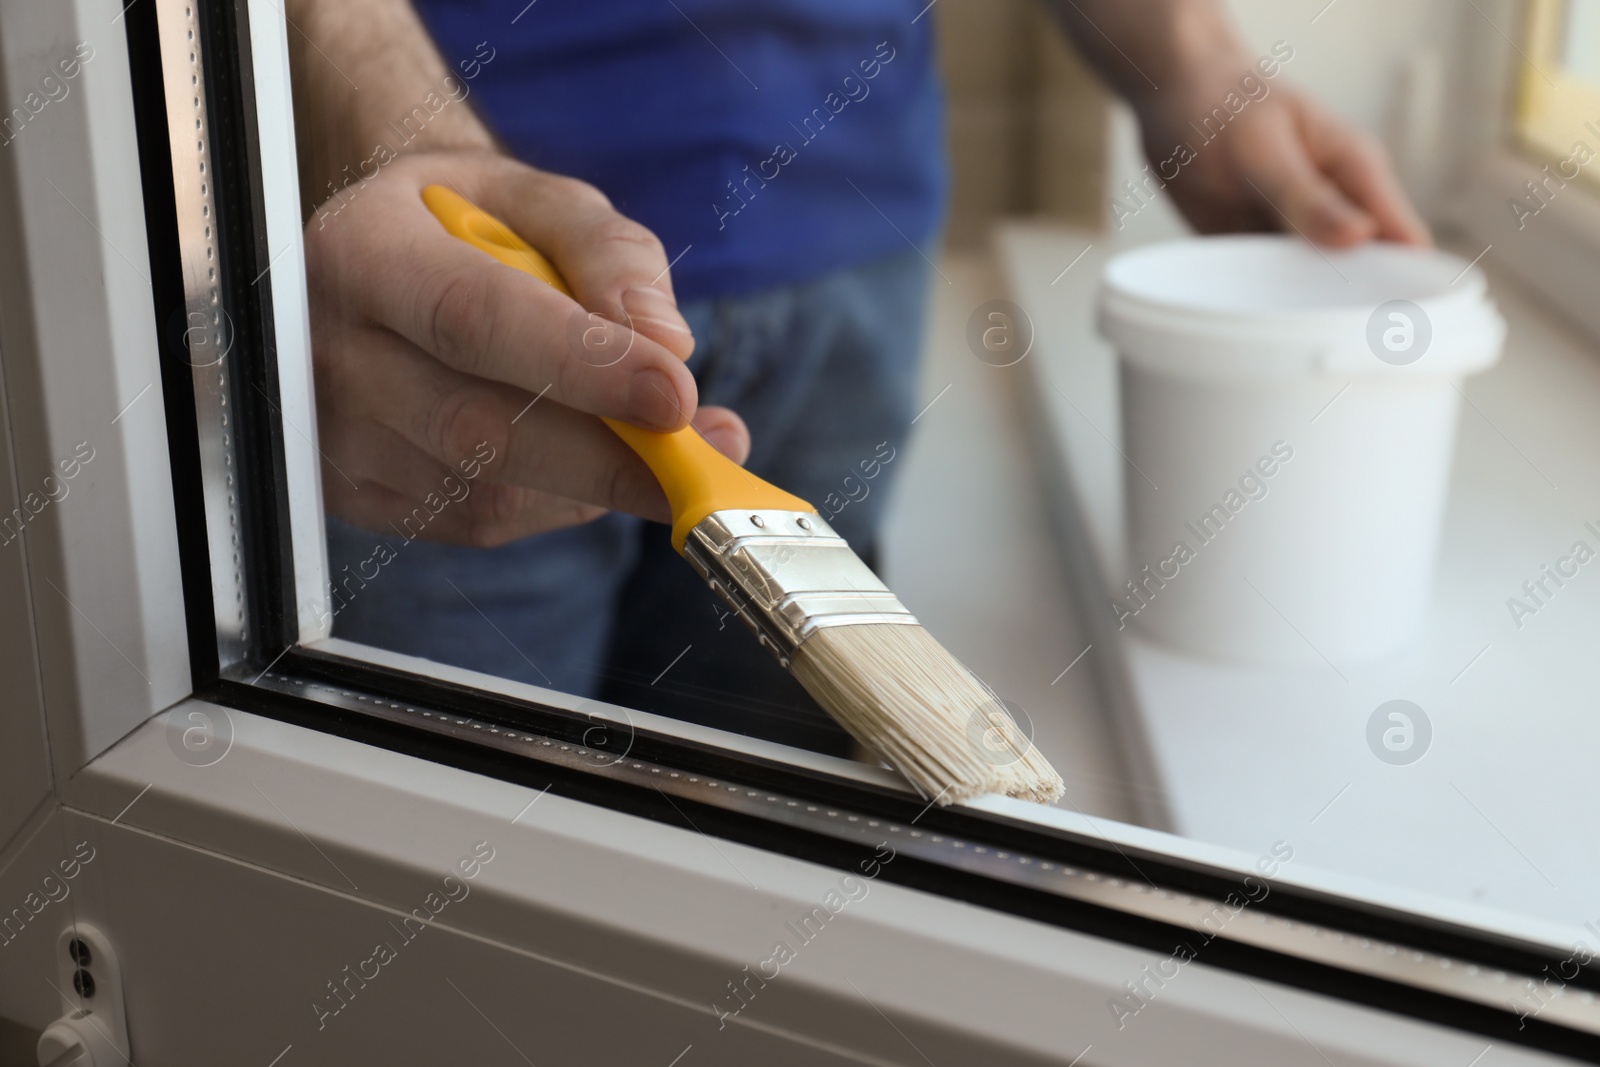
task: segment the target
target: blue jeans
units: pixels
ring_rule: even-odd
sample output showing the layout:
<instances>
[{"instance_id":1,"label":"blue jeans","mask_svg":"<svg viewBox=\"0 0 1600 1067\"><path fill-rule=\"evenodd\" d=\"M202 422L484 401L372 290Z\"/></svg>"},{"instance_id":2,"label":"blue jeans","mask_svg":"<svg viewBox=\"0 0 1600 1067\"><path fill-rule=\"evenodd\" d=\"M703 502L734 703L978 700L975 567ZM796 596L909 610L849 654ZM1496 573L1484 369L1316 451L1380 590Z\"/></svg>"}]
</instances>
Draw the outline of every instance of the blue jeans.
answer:
<instances>
[{"instance_id":1,"label":"blue jeans","mask_svg":"<svg viewBox=\"0 0 1600 1067\"><path fill-rule=\"evenodd\" d=\"M336 636L512 679L823 751L844 751L846 738L669 546L667 527L611 512L586 525L543 534L494 549L475 549L369 533L335 520L327 522L331 572L370 558L378 541L388 542L395 558L340 608L333 625ZM690 302L681 308L698 341L691 361L702 404L728 406L744 416L753 438L749 469L812 502L870 564L885 501L909 430L929 271L920 255L912 251L803 283L735 299Z\"/></svg>"}]
</instances>

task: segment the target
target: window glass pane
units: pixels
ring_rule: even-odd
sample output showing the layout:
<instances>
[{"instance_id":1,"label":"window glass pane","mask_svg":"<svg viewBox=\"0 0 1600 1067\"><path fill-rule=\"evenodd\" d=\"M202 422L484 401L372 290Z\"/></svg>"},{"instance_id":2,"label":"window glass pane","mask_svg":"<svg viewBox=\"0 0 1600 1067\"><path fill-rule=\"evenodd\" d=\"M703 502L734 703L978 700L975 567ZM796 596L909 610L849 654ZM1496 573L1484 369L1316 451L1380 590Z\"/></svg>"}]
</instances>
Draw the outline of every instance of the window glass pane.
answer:
<instances>
[{"instance_id":1,"label":"window glass pane","mask_svg":"<svg viewBox=\"0 0 1600 1067\"><path fill-rule=\"evenodd\" d=\"M1600 135L1593 131L1600 119L1600 6L1592 0L1536 0L1529 8L1526 48L1520 50L1521 89L1516 126L1521 138L1539 154L1554 159L1561 181L1579 177L1592 182L1595 174L1589 164L1600 145Z\"/></svg>"},{"instance_id":2,"label":"window glass pane","mask_svg":"<svg viewBox=\"0 0 1600 1067\"><path fill-rule=\"evenodd\" d=\"M1499 253L1426 228L1450 200L1451 99L1484 14L1447 3L1297 10L1240 0L1229 19L1198 3L1203 33L1168 33L1180 4L1069 3L1057 18L1026 3L789 0L769 9L704 0L612 5L299 0L289 11L331 582L325 605L335 636L609 703L842 756L876 759L828 715L675 548L669 500L618 424L673 429L696 407L686 447L718 449L804 506L732 472L698 513L669 477L684 527L772 540L763 575L703 554L722 581L807 594L761 618L765 640L787 656L814 632L787 624L859 613L900 626L864 571L811 562L814 540L831 527L950 651L994 687L996 705L1066 778L1065 811L1173 832L1327 887L1527 937L1600 948L1594 911L1596 802L1551 784L1584 780L1598 746L1590 649L1600 630L1589 564L1600 552L1594 349L1499 273ZM1525 49L1510 24L1490 26L1518 77L1517 132L1577 168L1542 191L1506 191L1533 249L1548 205L1600 149L1595 2L1532 3ZM884 655L863 677L903 676L911 661ZM968 719L965 743L987 745L996 719ZM506 268L532 264L522 240L554 264L543 277ZM1360 130L1394 150L1373 159Z\"/></svg>"},{"instance_id":3,"label":"window glass pane","mask_svg":"<svg viewBox=\"0 0 1600 1067\"><path fill-rule=\"evenodd\" d=\"M1600 87L1600 0L1568 0L1561 52L1563 67L1573 76L1591 86Z\"/></svg>"}]
</instances>

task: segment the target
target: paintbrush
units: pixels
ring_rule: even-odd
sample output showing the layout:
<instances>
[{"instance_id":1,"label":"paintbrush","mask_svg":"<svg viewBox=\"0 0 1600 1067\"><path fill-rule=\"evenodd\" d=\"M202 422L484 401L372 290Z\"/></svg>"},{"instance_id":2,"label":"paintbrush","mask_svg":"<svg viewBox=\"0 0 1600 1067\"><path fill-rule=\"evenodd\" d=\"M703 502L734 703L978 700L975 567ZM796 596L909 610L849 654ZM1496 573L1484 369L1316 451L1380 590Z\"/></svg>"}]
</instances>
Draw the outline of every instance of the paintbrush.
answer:
<instances>
[{"instance_id":1,"label":"paintbrush","mask_svg":"<svg viewBox=\"0 0 1600 1067\"><path fill-rule=\"evenodd\" d=\"M946 804L993 792L1049 803L1061 797L1063 782L993 692L943 648L807 502L758 478L718 452L691 427L663 434L607 418L605 423L644 460L660 482L671 508L673 545L777 659L849 734L900 772L926 800ZM571 291L551 264L505 225L448 188L435 185L423 190L423 200L449 233L488 253L501 263L537 277L570 296Z\"/></svg>"}]
</instances>

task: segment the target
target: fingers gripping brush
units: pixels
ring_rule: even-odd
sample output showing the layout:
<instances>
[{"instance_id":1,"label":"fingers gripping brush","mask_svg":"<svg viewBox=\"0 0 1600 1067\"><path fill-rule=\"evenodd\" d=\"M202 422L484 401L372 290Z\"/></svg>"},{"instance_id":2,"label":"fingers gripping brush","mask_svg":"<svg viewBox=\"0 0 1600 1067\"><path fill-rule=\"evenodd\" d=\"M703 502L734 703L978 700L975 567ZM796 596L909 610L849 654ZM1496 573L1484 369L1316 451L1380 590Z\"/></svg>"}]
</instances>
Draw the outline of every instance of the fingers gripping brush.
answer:
<instances>
[{"instance_id":1,"label":"fingers gripping brush","mask_svg":"<svg viewBox=\"0 0 1600 1067\"><path fill-rule=\"evenodd\" d=\"M807 502L765 482L719 453L691 427L664 434L606 418L607 425L645 461L664 489L672 513L672 544L751 629L759 641L854 738L882 756L926 798L945 804L991 792L1051 803L1063 794L1063 781L1016 724L997 696L949 654ZM423 191L424 202L451 234L571 295L552 265L502 223L447 188L432 185Z\"/></svg>"}]
</instances>

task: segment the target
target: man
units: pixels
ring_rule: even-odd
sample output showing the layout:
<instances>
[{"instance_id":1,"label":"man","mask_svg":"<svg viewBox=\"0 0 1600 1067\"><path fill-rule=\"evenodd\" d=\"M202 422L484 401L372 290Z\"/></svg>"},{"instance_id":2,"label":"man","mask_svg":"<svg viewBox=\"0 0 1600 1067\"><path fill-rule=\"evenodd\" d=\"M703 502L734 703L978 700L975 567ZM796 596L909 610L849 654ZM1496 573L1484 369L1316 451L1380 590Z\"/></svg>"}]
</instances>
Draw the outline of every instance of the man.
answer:
<instances>
[{"instance_id":1,"label":"man","mask_svg":"<svg viewBox=\"0 0 1600 1067\"><path fill-rule=\"evenodd\" d=\"M932 17L920 0L418 0L419 15L407 0L296 0L289 4L298 118L316 371L336 634L478 670L832 751L843 739L670 550L662 526L666 503L647 470L595 416L666 430L690 422L716 446L774 482L820 505L872 471L872 492L831 521L869 560L892 468L880 462L905 443L926 288L946 187ZM1427 235L1372 143L1281 83L1247 108L1182 168L1167 190L1201 231L1292 228L1335 247L1373 238L1421 242ZM1066 0L1058 21L1090 62L1138 110L1151 159L1162 160L1255 69L1218 0ZM447 184L508 223L555 262L576 295L574 301L445 235L418 196L427 183ZM600 320L618 323L602 352L584 342Z\"/></svg>"}]
</instances>

